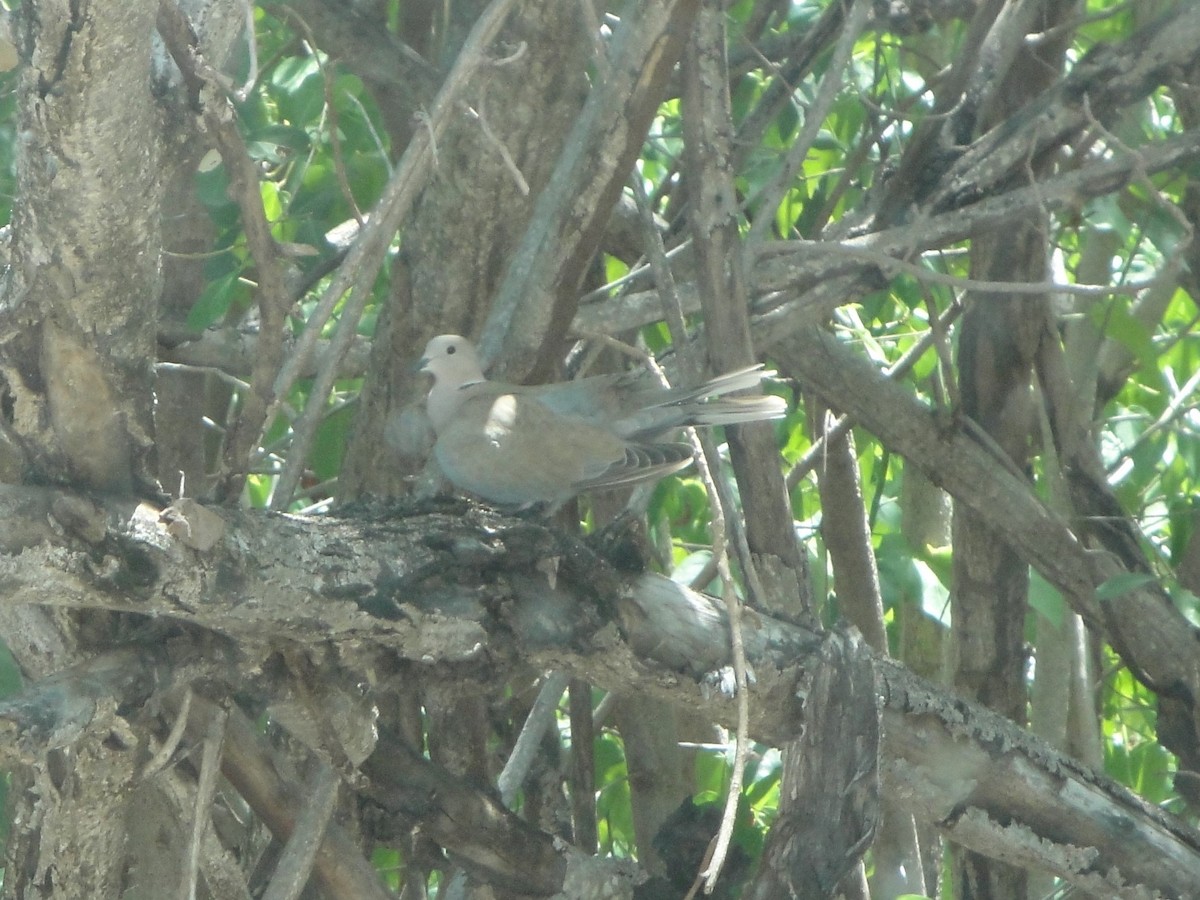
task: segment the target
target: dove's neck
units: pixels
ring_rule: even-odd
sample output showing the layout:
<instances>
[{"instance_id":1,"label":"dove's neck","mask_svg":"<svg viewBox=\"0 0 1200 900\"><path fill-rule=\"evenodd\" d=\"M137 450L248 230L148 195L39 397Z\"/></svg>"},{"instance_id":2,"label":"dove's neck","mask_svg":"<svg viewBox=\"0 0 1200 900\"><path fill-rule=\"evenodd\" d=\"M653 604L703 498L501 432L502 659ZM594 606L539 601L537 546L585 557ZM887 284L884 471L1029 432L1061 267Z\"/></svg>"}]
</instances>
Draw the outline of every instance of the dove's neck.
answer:
<instances>
[{"instance_id":1,"label":"dove's neck","mask_svg":"<svg viewBox=\"0 0 1200 900\"><path fill-rule=\"evenodd\" d=\"M440 433L443 429L453 418L465 397L465 392L474 385L478 383L482 380L450 385L441 380L436 381L428 396L426 406L427 412L435 432Z\"/></svg>"}]
</instances>

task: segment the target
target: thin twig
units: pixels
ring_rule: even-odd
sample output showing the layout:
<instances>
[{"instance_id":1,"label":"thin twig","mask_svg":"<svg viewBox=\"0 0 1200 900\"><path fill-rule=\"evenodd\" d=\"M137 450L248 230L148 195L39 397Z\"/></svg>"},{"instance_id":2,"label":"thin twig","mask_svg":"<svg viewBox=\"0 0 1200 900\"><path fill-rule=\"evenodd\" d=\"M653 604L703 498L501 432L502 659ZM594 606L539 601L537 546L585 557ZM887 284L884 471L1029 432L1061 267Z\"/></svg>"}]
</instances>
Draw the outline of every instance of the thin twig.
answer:
<instances>
[{"instance_id":1,"label":"thin twig","mask_svg":"<svg viewBox=\"0 0 1200 900\"><path fill-rule=\"evenodd\" d=\"M852 54L855 43L866 24L872 5L870 0L853 0L853 5L843 27L816 98L805 112L802 129L775 177L762 188L749 203L760 207L760 214L753 219L746 242L750 244L761 243L765 236L765 231L775 220L774 212L792 186L795 177L816 140L842 86L844 73Z\"/></svg>"},{"instance_id":2,"label":"thin twig","mask_svg":"<svg viewBox=\"0 0 1200 900\"><path fill-rule=\"evenodd\" d=\"M196 900L200 851L204 833L211 819L211 811L216 790L228 714L226 710L214 707L204 740L192 822L192 833L183 867L183 876L180 888L180 896L185 900Z\"/></svg>"},{"instance_id":3,"label":"thin twig","mask_svg":"<svg viewBox=\"0 0 1200 900\"><path fill-rule=\"evenodd\" d=\"M814 470L823 458L829 443L842 437L853 424L848 415L842 414L837 417L789 471L786 477L786 484L789 492L793 490L802 478ZM922 356L934 345L937 337L932 327L891 366L883 371L884 378L895 380L908 373ZM939 327L944 330L961 314L963 307L956 302L939 316Z\"/></svg>"},{"instance_id":4,"label":"thin twig","mask_svg":"<svg viewBox=\"0 0 1200 900\"><path fill-rule=\"evenodd\" d=\"M157 362L154 367L158 371L170 371L174 372L210 375L228 383L235 389L241 391L248 390L250 386L247 382L217 367L211 366L186 364L170 362Z\"/></svg>"},{"instance_id":5,"label":"thin twig","mask_svg":"<svg viewBox=\"0 0 1200 900\"><path fill-rule=\"evenodd\" d=\"M1200 371L1195 371L1169 401L1161 413L1150 425L1146 427L1130 445L1125 448L1122 454L1122 459L1128 459L1154 435L1180 416L1193 410L1195 406L1187 403L1200 388Z\"/></svg>"},{"instance_id":6,"label":"thin twig","mask_svg":"<svg viewBox=\"0 0 1200 900\"><path fill-rule=\"evenodd\" d=\"M225 81L200 55L198 38L186 15L174 0L160 0L157 23L160 36L181 72L200 114L205 132L220 155L228 175L231 195L239 208L246 246L258 270L257 303L261 319L260 339L248 390L244 392L239 416L229 432L224 453L221 491L227 496L240 489L253 447L270 420L272 383L283 360L284 325L292 300L288 289L283 254L275 240L263 204L258 171L239 132L231 101L212 87L221 88Z\"/></svg>"},{"instance_id":7,"label":"thin twig","mask_svg":"<svg viewBox=\"0 0 1200 900\"><path fill-rule=\"evenodd\" d=\"M179 745L185 732L188 721L193 695L191 688L186 687L170 731L166 739L143 768L141 775L142 781L151 778L166 768Z\"/></svg>"},{"instance_id":8,"label":"thin twig","mask_svg":"<svg viewBox=\"0 0 1200 900\"><path fill-rule=\"evenodd\" d=\"M335 81L333 73L323 60L321 52L311 29L305 19L289 6L279 6L280 11L295 22L305 35L305 41L322 77L325 112L328 117L328 132L334 163L334 172L341 191L355 219L361 226L365 220L353 194L346 169L344 153L340 136L339 119L334 97Z\"/></svg>"},{"instance_id":9,"label":"thin twig","mask_svg":"<svg viewBox=\"0 0 1200 900\"><path fill-rule=\"evenodd\" d=\"M1114 295L1134 295L1155 286L1176 272L1183 262L1183 256L1169 258L1161 270L1149 278L1116 285L1087 285L1047 281L1035 282L1014 282L979 279L936 272L919 265L867 247L856 247L840 242L807 241L799 242L787 241L764 245L758 254L760 258L772 255L796 252L798 246L832 256L839 256L873 263L887 274L892 271L903 272L922 282L953 287L961 290L1016 294L1066 294L1095 298L1102 298Z\"/></svg>"},{"instance_id":10,"label":"thin twig","mask_svg":"<svg viewBox=\"0 0 1200 900\"><path fill-rule=\"evenodd\" d=\"M569 676L559 672L551 672L545 679L504 767L497 780L497 786L505 806L512 808L519 790L529 772L543 736L553 720L559 702L570 681Z\"/></svg>"},{"instance_id":11,"label":"thin twig","mask_svg":"<svg viewBox=\"0 0 1200 900\"><path fill-rule=\"evenodd\" d=\"M593 47L593 62L596 67L601 82L608 80L610 67L607 53L602 37L600 23L592 0L577 0L583 25L590 37Z\"/></svg>"},{"instance_id":12,"label":"thin twig","mask_svg":"<svg viewBox=\"0 0 1200 900\"><path fill-rule=\"evenodd\" d=\"M1065 34L1073 35L1083 26L1106 20L1119 15L1124 15L1135 7L1137 0L1126 0L1108 8L1094 12L1075 16L1043 32L1026 34L1024 38L1027 46L1033 47L1058 38Z\"/></svg>"},{"instance_id":13,"label":"thin twig","mask_svg":"<svg viewBox=\"0 0 1200 900\"><path fill-rule=\"evenodd\" d=\"M741 621L741 606L723 545L717 562L722 584L722 594L729 622L737 712L737 722L734 757L721 825L715 840L710 861L700 873L704 880L706 893L712 892L722 869L731 840L743 783L745 763L750 744L749 725L749 681ZM701 454L697 461L697 467L710 495L710 504L713 510L714 553L718 544L715 535L726 533L726 523L714 473L709 469L707 454ZM752 570L746 573L748 579L752 579L755 574Z\"/></svg>"},{"instance_id":14,"label":"thin twig","mask_svg":"<svg viewBox=\"0 0 1200 900\"><path fill-rule=\"evenodd\" d=\"M1194 235L1194 229L1189 219L1177 205L1166 199L1149 177L1149 170L1145 155L1122 142L1119 137L1108 129L1091 111L1088 95L1083 95L1083 111L1087 120L1109 146L1123 152L1131 161L1131 175L1133 180L1144 188L1156 204L1181 227L1185 236L1181 246L1175 247L1173 256L1182 266L1183 250L1192 242Z\"/></svg>"},{"instance_id":15,"label":"thin twig","mask_svg":"<svg viewBox=\"0 0 1200 900\"><path fill-rule=\"evenodd\" d=\"M296 823L280 857L273 876L261 900L297 900L302 894L309 881L317 853L336 805L341 781L336 771L329 765L319 761L313 783L308 792L308 800Z\"/></svg>"},{"instance_id":16,"label":"thin twig","mask_svg":"<svg viewBox=\"0 0 1200 900\"><path fill-rule=\"evenodd\" d=\"M711 437L703 437L694 429L688 429L689 438L693 445L696 467L708 494L712 519L710 530L713 542L712 553L721 576L729 623L738 715L735 745L735 758L721 826L714 844L712 857L703 873L707 891L711 892L723 864L732 834L741 787L745 756L749 745L749 711L747 666L741 628L740 609L726 550L731 533L742 555L744 573L761 593L742 529L735 527L726 514L726 508L712 462L720 459ZM633 191L641 218L647 257L657 282L666 320L674 343L681 350L688 345L684 315L660 235L654 226L653 214L641 181L635 177ZM693 381L699 380L694 369L690 374Z\"/></svg>"},{"instance_id":17,"label":"thin twig","mask_svg":"<svg viewBox=\"0 0 1200 900\"><path fill-rule=\"evenodd\" d=\"M498 153L507 171L511 174L519 192L523 196L528 196L530 188L528 183L504 142L496 135L490 126L486 113L486 84L481 87L478 109L471 111L478 122L487 141Z\"/></svg>"},{"instance_id":18,"label":"thin twig","mask_svg":"<svg viewBox=\"0 0 1200 900\"><path fill-rule=\"evenodd\" d=\"M368 112L362 102L352 93L346 90L345 98L356 106L370 135L383 163L387 170L390 177L394 172L394 167L387 153L385 143L375 127Z\"/></svg>"},{"instance_id":19,"label":"thin twig","mask_svg":"<svg viewBox=\"0 0 1200 900\"><path fill-rule=\"evenodd\" d=\"M634 266L625 274L583 295L578 304L582 306L610 299L613 292L640 279L650 279L654 275L649 264L640 264ZM667 261L673 260L689 250L693 244L692 239L688 237L665 253Z\"/></svg>"},{"instance_id":20,"label":"thin twig","mask_svg":"<svg viewBox=\"0 0 1200 900\"><path fill-rule=\"evenodd\" d=\"M259 76L258 51L254 19L254 3L250 0L243 0L245 15L245 30L247 38L247 52L249 61L247 77L243 85L234 91L234 95L241 103L246 100L257 81Z\"/></svg>"},{"instance_id":21,"label":"thin twig","mask_svg":"<svg viewBox=\"0 0 1200 900\"><path fill-rule=\"evenodd\" d=\"M656 281L664 315L673 341L681 352L688 344L684 312L678 296L662 238L654 222L654 218L640 173L635 172L631 180L631 187L639 213L643 235L644 253ZM694 383L699 381L699 371L684 371L688 379ZM681 354L680 359L686 364L688 360Z\"/></svg>"}]
</instances>

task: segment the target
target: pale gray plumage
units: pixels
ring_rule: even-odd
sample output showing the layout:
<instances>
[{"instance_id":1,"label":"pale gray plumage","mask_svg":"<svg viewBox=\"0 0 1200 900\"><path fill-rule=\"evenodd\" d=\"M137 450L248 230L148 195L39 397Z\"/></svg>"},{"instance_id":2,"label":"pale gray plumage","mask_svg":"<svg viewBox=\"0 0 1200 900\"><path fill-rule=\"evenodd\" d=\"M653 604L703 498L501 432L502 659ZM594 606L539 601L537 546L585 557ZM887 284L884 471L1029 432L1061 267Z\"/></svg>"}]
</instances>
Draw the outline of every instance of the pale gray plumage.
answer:
<instances>
[{"instance_id":1,"label":"pale gray plumage","mask_svg":"<svg viewBox=\"0 0 1200 900\"><path fill-rule=\"evenodd\" d=\"M689 444L656 441L665 432L686 425L734 424L782 417L787 407L782 399L771 395L733 398L723 395L756 386L767 373L757 366L719 376L695 388L662 388L644 370L547 385L523 386L487 381L472 343L457 335L442 335L430 341L418 366L435 378L426 404L437 438L433 453L446 478L458 488L500 505L525 506L540 502L559 503L586 490L608 488L661 477L688 466L692 458Z\"/></svg>"}]
</instances>

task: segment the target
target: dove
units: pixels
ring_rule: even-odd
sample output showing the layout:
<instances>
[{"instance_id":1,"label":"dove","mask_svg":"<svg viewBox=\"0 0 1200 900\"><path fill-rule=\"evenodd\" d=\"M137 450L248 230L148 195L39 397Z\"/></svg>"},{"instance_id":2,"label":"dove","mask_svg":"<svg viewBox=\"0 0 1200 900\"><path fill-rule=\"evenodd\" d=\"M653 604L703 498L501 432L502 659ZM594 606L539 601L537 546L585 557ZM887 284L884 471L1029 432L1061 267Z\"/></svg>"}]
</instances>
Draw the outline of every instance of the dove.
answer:
<instances>
[{"instance_id":1,"label":"dove","mask_svg":"<svg viewBox=\"0 0 1200 900\"><path fill-rule=\"evenodd\" d=\"M769 374L760 364L716 377L695 388L663 388L644 370L529 387L486 380L475 347L460 335L441 335L430 340L416 368L434 376L426 407L436 436L433 454L446 479L460 489L497 505L522 508L541 503L557 505L580 493L657 479L686 467L693 460L690 444L659 440L666 433L686 425L722 425L780 418L787 411L784 399L769 395L729 398L726 394L756 386Z\"/></svg>"}]
</instances>

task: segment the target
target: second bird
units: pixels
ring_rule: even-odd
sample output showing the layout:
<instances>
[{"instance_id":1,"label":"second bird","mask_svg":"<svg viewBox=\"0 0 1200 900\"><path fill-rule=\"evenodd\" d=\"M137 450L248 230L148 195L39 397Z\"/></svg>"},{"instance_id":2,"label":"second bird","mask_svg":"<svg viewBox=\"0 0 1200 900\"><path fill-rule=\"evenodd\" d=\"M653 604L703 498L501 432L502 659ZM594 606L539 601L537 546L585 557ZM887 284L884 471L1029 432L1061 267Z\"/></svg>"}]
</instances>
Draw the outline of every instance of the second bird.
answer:
<instances>
[{"instance_id":1,"label":"second bird","mask_svg":"<svg viewBox=\"0 0 1200 900\"><path fill-rule=\"evenodd\" d=\"M719 376L695 388L663 388L644 370L546 385L522 386L486 380L474 346L462 336L444 334L429 341L418 367L435 378L426 406L437 438L433 453L446 479L458 488L498 505L524 507L537 503L558 504L582 492L615 487L659 478L688 466L692 459L690 444L656 440L681 426L735 424L783 417L787 404L776 396L726 397L729 393L757 386L767 374L760 365Z\"/></svg>"}]
</instances>

